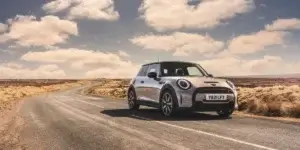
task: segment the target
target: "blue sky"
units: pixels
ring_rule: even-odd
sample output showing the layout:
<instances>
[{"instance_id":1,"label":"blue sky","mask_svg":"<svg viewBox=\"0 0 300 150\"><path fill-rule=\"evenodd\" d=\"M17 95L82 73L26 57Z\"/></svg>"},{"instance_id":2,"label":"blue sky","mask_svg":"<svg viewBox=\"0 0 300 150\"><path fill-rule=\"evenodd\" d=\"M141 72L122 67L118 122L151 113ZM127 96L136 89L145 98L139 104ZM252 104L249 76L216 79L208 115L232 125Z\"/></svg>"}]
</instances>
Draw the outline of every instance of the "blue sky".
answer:
<instances>
[{"instance_id":1,"label":"blue sky","mask_svg":"<svg viewBox=\"0 0 300 150\"><path fill-rule=\"evenodd\" d=\"M0 24L0 78L55 78L88 77L127 77L135 75L139 65L157 60L158 55L163 60L180 60L196 62L203 66L210 72L217 75L279 74L300 72L300 53L299 49L300 33L300 1L294 0L233 0L229 5L227 0L168 0L164 1L156 0L72 0L68 1L58 0L31 0L19 1L1 0L0 5L0 23L2 23L2 32Z\"/></svg>"}]
</instances>

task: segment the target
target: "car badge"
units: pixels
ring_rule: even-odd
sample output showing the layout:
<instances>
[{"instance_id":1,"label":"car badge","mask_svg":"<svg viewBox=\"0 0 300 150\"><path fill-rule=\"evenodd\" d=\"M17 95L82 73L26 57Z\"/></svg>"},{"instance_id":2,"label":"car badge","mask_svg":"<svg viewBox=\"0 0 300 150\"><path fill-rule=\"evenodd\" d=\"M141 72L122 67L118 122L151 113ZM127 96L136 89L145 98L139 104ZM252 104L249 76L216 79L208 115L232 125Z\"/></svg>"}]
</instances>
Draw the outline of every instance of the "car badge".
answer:
<instances>
[{"instance_id":1,"label":"car badge","mask_svg":"<svg viewBox=\"0 0 300 150\"><path fill-rule=\"evenodd\" d=\"M216 86L216 84L211 84L212 86Z\"/></svg>"}]
</instances>

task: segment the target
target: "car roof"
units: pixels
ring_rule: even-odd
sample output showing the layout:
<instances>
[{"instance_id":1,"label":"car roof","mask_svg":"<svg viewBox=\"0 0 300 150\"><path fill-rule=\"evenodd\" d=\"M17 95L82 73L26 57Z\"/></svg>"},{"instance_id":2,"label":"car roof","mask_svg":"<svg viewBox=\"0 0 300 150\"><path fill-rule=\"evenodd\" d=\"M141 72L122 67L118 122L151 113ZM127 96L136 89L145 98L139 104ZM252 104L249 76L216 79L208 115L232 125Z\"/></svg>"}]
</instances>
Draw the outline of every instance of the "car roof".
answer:
<instances>
[{"instance_id":1,"label":"car roof","mask_svg":"<svg viewBox=\"0 0 300 150\"><path fill-rule=\"evenodd\" d=\"M169 63L184 63L195 64L195 63L183 61L161 61L157 62L153 62L141 65L143 66L155 64Z\"/></svg>"}]
</instances>

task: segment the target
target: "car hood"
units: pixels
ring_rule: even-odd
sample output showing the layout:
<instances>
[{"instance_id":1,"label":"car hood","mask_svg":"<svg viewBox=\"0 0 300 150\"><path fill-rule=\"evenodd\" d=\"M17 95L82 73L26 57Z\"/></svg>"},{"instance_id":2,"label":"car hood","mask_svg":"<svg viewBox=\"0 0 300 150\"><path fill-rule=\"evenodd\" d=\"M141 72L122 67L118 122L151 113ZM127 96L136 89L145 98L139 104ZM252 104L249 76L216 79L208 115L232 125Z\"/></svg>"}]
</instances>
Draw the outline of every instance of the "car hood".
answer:
<instances>
[{"instance_id":1,"label":"car hood","mask_svg":"<svg viewBox=\"0 0 300 150\"><path fill-rule=\"evenodd\" d=\"M230 88L230 87L226 81L225 79L221 79L208 77L183 77L183 79L185 79L191 82L193 86L197 88L198 87L216 87L214 86L221 87L226 87Z\"/></svg>"}]
</instances>

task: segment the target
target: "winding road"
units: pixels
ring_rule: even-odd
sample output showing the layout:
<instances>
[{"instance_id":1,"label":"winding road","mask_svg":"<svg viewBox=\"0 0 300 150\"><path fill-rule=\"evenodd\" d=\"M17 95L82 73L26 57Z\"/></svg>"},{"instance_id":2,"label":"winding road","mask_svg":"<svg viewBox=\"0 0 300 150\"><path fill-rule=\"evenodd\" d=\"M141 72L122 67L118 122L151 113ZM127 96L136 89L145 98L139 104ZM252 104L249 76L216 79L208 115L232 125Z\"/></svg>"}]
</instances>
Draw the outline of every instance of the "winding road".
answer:
<instances>
[{"instance_id":1,"label":"winding road","mask_svg":"<svg viewBox=\"0 0 300 150\"><path fill-rule=\"evenodd\" d=\"M81 87L68 91L52 93L31 98L25 100L23 105L19 112L25 123L20 133L20 142L25 149L51 149L55 150L78 149L83 149L90 150L97 149L101 150L110 149L114 150L129 149L151 149L155 150L166 149L214 149L218 150L231 149L266 149L270 150L279 149L289 149L300 150L300 124L238 116L233 115L230 119L223 119L214 114L192 113L183 113L171 118L164 117L155 109L143 107L138 111L132 112L128 111L126 101L80 95Z\"/></svg>"}]
</instances>

